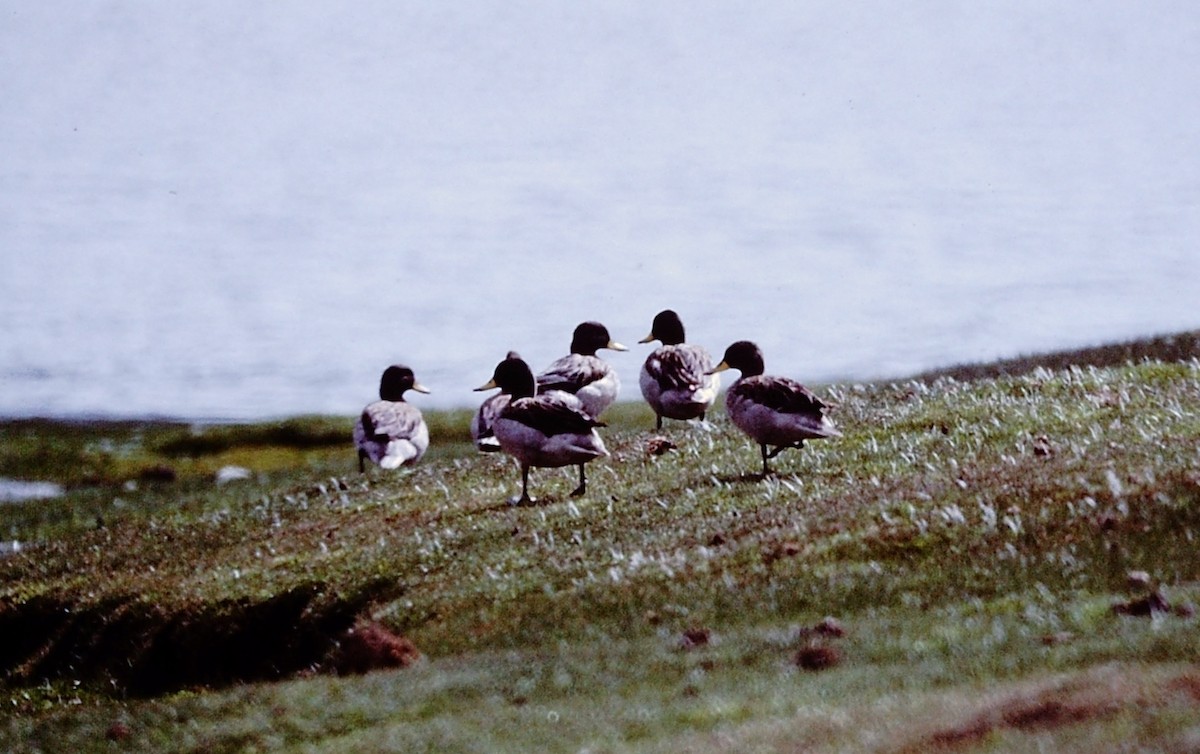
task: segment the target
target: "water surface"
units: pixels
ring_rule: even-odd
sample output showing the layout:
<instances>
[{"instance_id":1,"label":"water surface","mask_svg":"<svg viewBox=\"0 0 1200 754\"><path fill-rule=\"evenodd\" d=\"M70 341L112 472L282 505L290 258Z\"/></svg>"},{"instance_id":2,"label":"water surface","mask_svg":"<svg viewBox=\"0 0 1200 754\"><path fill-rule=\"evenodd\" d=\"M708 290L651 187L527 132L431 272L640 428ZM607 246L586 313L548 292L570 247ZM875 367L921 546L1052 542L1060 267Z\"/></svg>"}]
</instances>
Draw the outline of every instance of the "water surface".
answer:
<instances>
[{"instance_id":1,"label":"water surface","mask_svg":"<svg viewBox=\"0 0 1200 754\"><path fill-rule=\"evenodd\" d=\"M1200 69L1200 18L1188 2L1060 4L921 0L884 13L878 3L723 5L679 1L568 6L556 2L432 4L372 0L336 8L317 2L268 5L210 1L187 8L127 2L3 3L0 46L6 79L0 106L0 328L0 415L92 415L257 418L302 412L352 413L373 396L383 366L406 361L435 393L413 399L423 406L473 405L496 360L515 348L538 368L565 352L575 323L600 319L632 352L611 355L632 398L651 318L664 306L681 312L691 339L719 352L735 338L760 342L770 370L811 382L901 376L918 369L1200 327L1200 131L1194 72Z\"/></svg>"}]
</instances>

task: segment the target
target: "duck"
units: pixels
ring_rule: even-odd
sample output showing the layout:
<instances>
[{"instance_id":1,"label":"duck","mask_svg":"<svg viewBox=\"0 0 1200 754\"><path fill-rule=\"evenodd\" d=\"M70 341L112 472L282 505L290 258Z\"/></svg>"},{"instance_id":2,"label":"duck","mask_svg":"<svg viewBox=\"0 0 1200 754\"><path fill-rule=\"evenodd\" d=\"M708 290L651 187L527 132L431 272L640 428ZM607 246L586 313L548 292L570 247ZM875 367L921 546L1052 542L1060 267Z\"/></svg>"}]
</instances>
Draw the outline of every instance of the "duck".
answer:
<instances>
[{"instance_id":1,"label":"duck","mask_svg":"<svg viewBox=\"0 0 1200 754\"><path fill-rule=\"evenodd\" d=\"M726 350L720 363L709 372L714 374L729 369L740 370L740 376L726 392L726 411L733 424L760 445L762 458L762 475L764 479L771 473L768 460L789 448L801 448L806 440L838 437L842 434L823 413L829 406L798 381L785 377L764 375L765 368L762 351L754 342L743 340L731 344Z\"/></svg>"},{"instance_id":2,"label":"duck","mask_svg":"<svg viewBox=\"0 0 1200 754\"><path fill-rule=\"evenodd\" d=\"M579 469L579 486L570 493L573 498L582 495L587 491L585 465L590 461L607 456L608 452L596 429L605 424L588 413L576 396L560 391L539 393L533 372L525 361L519 358L505 358L496 367L491 380L475 390L482 391L498 388L511 399L492 423L492 431L502 451L517 460L521 467L522 487L520 496L508 500L512 505L529 505L537 501L529 495L529 471L531 467L557 467L577 465Z\"/></svg>"},{"instance_id":3,"label":"duck","mask_svg":"<svg viewBox=\"0 0 1200 754\"><path fill-rule=\"evenodd\" d=\"M705 419L707 412L716 402L720 386L720 375L711 372L712 358L708 351L700 346L685 344L685 329L679 316L674 310L666 309L654 316L650 333L638 343L660 341L661 345L646 358L639 375L639 385L643 396L656 414L656 430L661 430L664 418L682 420Z\"/></svg>"},{"instance_id":4,"label":"duck","mask_svg":"<svg viewBox=\"0 0 1200 754\"><path fill-rule=\"evenodd\" d=\"M431 391L417 381L412 369L402 364L396 364L388 367L382 374L379 391L380 399L369 404L364 408L353 429L353 436L358 455L360 473L364 472L367 458L384 469L396 469L403 465L417 463L425 453L429 444L429 431L420 410L405 401L404 394L409 390L427 394Z\"/></svg>"},{"instance_id":5,"label":"duck","mask_svg":"<svg viewBox=\"0 0 1200 754\"><path fill-rule=\"evenodd\" d=\"M626 347L612 339L607 328L599 322L587 321L578 325L574 330L569 354L553 362L536 377L538 392L560 391L577 396L587 413L596 418L615 401L620 389L620 380L614 368L595 354L600 349L627 351Z\"/></svg>"},{"instance_id":6,"label":"duck","mask_svg":"<svg viewBox=\"0 0 1200 754\"><path fill-rule=\"evenodd\" d=\"M473 416L469 428L473 443L480 452L489 453L500 452L501 449L492 429L495 420L512 399L510 394L503 390L485 399ZM515 351L509 351L504 361L521 359L520 354ZM476 388L477 391L485 388ZM491 389L499 385L493 385Z\"/></svg>"}]
</instances>

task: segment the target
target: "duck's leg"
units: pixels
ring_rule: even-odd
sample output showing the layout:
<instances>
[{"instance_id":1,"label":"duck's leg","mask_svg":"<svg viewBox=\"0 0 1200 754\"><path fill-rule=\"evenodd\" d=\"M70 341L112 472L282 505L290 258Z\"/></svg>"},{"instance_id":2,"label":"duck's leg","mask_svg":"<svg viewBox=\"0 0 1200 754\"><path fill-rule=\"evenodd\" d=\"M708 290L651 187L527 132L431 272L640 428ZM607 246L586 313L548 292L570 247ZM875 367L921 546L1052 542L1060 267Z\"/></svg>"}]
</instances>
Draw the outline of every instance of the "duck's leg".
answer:
<instances>
[{"instance_id":1,"label":"duck's leg","mask_svg":"<svg viewBox=\"0 0 1200 754\"><path fill-rule=\"evenodd\" d=\"M358 451L358 463L360 474L365 472L365 463L366 453L361 447Z\"/></svg>"},{"instance_id":2,"label":"duck's leg","mask_svg":"<svg viewBox=\"0 0 1200 754\"><path fill-rule=\"evenodd\" d=\"M586 490L585 465L581 462L579 465L579 475L580 479L579 486L569 494L573 497L577 497L585 494Z\"/></svg>"},{"instance_id":3,"label":"duck's leg","mask_svg":"<svg viewBox=\"0 0 1200 754\"><path fill-rule=\"evenodd\" d=\"M775 454L768 455L768 445L764 443L760 445L763 465L762 478L765 479L770 473L768 462L768 458L773 456Z\"/></svg>"},{"instance_id":4,"label":"duck's leg","mask_svg":"<svg viewBox=\"0 0 1200 754\"><path fill-rule=\"evenodd\" d=\"M794 448L799 449L803 448L804 442L803 440L799 440L794 443L790 444L777 446L774 450L770 452L769 457L773 458L780 454L783 451L790 448Z\"/></svg>"},{"instance_id":5,"label":"duck's leg","mask_svg":"<svg viewBox=\"0 0 1200 754\"><path fill-rule=\"evenodd\" d=\"M661 431L663 424L663 418L661 414L656 414L656 431Z\"/></svg>"},{"instance_id":6,"label":"duck's leg","mask_svg":"<svg viewBox=\"0 0 1200 754\"><path fill-rule=\"evenodd\" d=\"M509 503L513 505L529 505L535 502L534 499L529 496L528 491L529 466L522 463L522 491L520 497L510 499Z\"/></svg>"}]
</instances>

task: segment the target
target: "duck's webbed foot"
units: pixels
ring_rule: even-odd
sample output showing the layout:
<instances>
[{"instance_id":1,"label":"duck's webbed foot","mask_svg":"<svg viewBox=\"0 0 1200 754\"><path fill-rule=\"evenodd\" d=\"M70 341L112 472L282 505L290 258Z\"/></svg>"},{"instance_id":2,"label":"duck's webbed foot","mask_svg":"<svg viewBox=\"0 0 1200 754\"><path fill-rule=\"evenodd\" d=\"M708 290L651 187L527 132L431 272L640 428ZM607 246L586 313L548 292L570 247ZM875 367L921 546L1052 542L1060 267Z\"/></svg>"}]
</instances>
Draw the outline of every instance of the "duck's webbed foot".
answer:
<instances>
[{"instance_id":1,"label":"duck's webbed foot","mask_svg":"<svg viewBox=\"0 0 1200 754\"><path fill-rule=\"evenodd\" d=\"M532 505L536 503L536 499L532 498L528 493L529 467L522 465L522 490L520 495L508 499L508 503L513 506Z\"/></svg>"},{"instance_id":2,"label":"duck's webbed foot","mask_svg":"<svg viewBox=\"0 0 1200 754\"><path fill-rule=\"evenodd\" d=\"M586 492L586 483L584 465L580 463L579 467L580 473L580 478L579 485L570 494L571 497L578 497L584 495Z\"/></svg>"},{"instance_id":3,"label":"duck's webbed foot","mask_svg":"<svg viewBox=\"0 0 1200 754\"><path fill-rule=\"evenodd\" d=\"M768 447L765 443L760 445L762 461L762 470L760 479L765 480L771 473L768 462L768 457L773 457L774 453L768 456Z\"/></svg>"}]
</instances>

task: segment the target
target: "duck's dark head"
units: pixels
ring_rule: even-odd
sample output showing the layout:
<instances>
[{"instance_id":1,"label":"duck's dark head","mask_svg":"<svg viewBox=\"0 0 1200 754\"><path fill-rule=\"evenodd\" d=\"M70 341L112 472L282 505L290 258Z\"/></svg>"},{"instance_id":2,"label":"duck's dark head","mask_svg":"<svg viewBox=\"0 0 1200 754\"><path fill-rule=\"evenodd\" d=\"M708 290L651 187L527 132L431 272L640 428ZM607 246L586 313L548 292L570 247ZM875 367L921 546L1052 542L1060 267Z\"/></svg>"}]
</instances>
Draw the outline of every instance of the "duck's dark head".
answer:
<instances>
[{"instance_id":1,"label":"duck's dark head","mask_svg":"<svg viewBox=\"0 0 1200 754\"><path fill-rule=\"evenodd\" d=\"M414 390L421 393L431 393L428 389L416 381L415 375L409 367L402 365L392 365L385 370L381 378L379 394L382 400L397 402L403 400L404 393L409 390Z\"/></svg>"},{"instance_id":2,"label":"duck's dark head","mask_svg":"<svg viewBox=\"0 0 1200 754\"><path fill-rule=\"evenodd\" d=\"M653 320L650 334L641 340L640 343L648 343L658 339L663 345L679 345L685 342L685 332L681 319L675 311L668 309L657 314Z\"/></svg>"},{"instance_id":3,"label":"duck's dark head","mask_svg":"<svg viewBox=\"0 0 1200 754\"><path fill-rule=\"evenodd\" d=\"M514 398L531 397L536 394L536 380L528 364L514 351L510 351L506 359L497 364L491 380L475 390L482 391L500 388L501 392L510 395Z\"/></svg>"},{"instance_id":4,"label":"duck's dark head","mask_svg":"<svg viewBox=\"0 0 1200 754\"><path fill-rule=\"evenodd\" d=\"M604 348L619 351L628 350L625 346L612 340L608 330L602 323L592 321L582 323L575 328L571 345L571 353L590 356L595 355L597 350Z\"/></svg>"},{"instance_id":5,"label":"duck's dark head","mask_svg":"<svg viewBox=\"0 0 1200 754\"><path fill-rule=\"evenodd\" d=\"M727 347L721 362L708 373L711 374L729 369L735 369L740 371L743 377L749 377L763 374L765 368L762 353L758 346L750 341L738 341Z\"/></svg>"}]
</instances>

